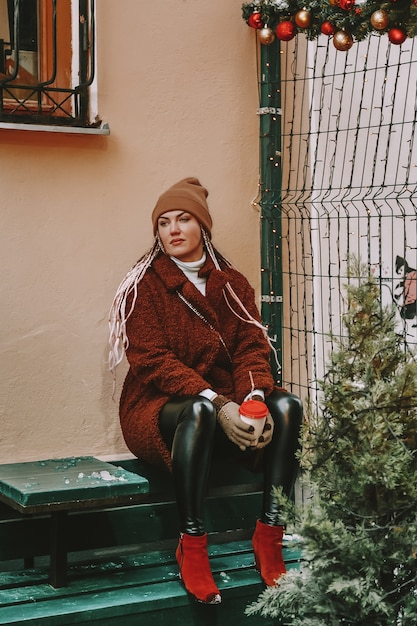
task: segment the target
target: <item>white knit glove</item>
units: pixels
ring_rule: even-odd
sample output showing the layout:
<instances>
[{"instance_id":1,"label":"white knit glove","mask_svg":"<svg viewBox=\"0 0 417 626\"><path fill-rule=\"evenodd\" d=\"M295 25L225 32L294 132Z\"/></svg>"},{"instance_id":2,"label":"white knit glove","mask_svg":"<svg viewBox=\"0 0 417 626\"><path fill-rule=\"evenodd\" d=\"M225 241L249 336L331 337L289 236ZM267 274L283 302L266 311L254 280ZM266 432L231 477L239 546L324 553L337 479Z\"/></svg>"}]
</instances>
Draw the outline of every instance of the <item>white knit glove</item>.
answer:
<instances>
[{"instance_id":1,"label":"white knit glove","mask_svg":"<svg viewBox=\"0 0 417 626\"><path fill-rule=\"evenodd\" d=\"M234 443L243 451L252 446L256 443L256 438L248 430L251 428L240 419L239 406L236 402L229 401L220 408L217 413L217 419L228 438Z\"/></svg>"}]
</instances>

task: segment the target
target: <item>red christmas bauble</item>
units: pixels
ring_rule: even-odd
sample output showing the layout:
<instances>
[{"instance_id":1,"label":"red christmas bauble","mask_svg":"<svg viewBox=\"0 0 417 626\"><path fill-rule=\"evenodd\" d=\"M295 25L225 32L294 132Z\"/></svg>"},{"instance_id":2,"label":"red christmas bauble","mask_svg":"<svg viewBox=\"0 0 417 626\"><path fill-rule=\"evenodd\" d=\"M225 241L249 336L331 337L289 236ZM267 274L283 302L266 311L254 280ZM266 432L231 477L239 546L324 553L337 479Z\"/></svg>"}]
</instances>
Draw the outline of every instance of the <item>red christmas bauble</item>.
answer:
<instances>
[{"instance_id":1,"label":"red christmas bauble","mask_svg":"<svg viewBox=\"0 0 417 626\"><path fill-rule=\"evenodd\" d=\"M302 9L297 12L294 19L295 19L295 23L298 27L302 28L306 28L305 29L310 27L312 22L312 15L310 11L306 9Z\"/></svg>"},{"instance_id":2,"label":"red christmas bauble","mask_svg":"<svg viewBox=\"0 0 417 626\"><path fill-rule=\"evenodd\" d=\"M294 23L290 21L283 21L278 24L275 31L278 38L283 41L289 41L294 38L297 33L297 29Z\"/></svg>"},{"instance_id":3,"label":"red christmas bauble","mask_svg":"<svg viewBox=\"0 0 417 626\"><path fill-rule=\"evenodd\" d=\"M388 32L388 37L390 42L397 45L401 45L406 39L407 35L403 29L398 27L393 27L395 28L391 28Z\"/></svg>"},{"instance_id":4,"label":"red christmas bauble","mask_svg":"<svg viewBox=\"0 0 417 626\"><path fill-rule=\"evenodd\" d=\"M341 9L344 10L348 11L352 9L354 5L354 0L339 0L338 4Z\"/></svg>"},{"instance_id":5,"label":"red christmas bauble","mask_svg":"<svg viewBox=\"0 0 417 626\"><path fill-rule=\"evenodd\" d=\"M249 26L256 29L261 29L263 26L262 18L261 13L257 12L255 12L249 17L248 22Z\"/></svg>"},{"instance_id":6,"label":"red christmas bauble","mask_svg":"<svg viewBox=\"0 0 417 626\"><path fill-rule=\"evenodd\" d=\"M321 32L326 35L330 36L334 34L336 29L335 30L335 26L329 21L326 21L322 23L321 28Z\"/></svg>"}]
</instances>

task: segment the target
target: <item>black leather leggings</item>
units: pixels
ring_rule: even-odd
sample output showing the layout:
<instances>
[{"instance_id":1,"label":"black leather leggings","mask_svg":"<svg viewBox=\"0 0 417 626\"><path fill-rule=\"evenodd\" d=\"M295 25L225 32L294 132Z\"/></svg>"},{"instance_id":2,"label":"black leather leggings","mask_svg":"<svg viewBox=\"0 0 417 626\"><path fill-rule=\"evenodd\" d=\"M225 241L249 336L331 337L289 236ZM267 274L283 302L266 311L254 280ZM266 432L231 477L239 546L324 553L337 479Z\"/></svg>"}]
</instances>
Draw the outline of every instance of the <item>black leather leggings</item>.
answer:
<instances>
[{"instance_id":1,"label":"black leather leggings","mask_svg":"<svg viewBox=\"0 0 417 626\"><path fill-rule=\"evenodd\" d=\"M159 420L161 434L171 452L174 484L180 521L180 531L189 534L201 535L205 532L204 517L204 502L212 458L219 456L229 459L242 460L245 456L257 454L256 450L243 452L227 438L216 420L216 412L212 403L201 396L188 396L172 399L165 404L160 413ZM299 445L300 429L302 421L302 403L298 397L283 391L275 391L265 400L274 421L274 429L272 441L263 449L262 467L264 478L263 501L261 519L265 524L276 525L280 523L280 511L272 492L272 487L282 487L284 493L291 498L298 472L299 464L296 455Z\"/></svg>"}]
</instances>

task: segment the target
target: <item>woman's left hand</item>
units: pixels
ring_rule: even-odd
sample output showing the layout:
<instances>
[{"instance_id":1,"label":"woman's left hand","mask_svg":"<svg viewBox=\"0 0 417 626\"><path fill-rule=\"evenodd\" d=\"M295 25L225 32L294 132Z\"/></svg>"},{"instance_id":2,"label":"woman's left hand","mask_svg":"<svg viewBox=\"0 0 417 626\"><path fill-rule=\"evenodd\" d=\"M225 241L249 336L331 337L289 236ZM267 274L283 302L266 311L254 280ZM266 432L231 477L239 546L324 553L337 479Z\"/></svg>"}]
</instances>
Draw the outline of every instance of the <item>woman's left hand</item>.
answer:
<instances>
[{"instance_id":1,"label":"woman's left hand","mask_svg":"<svg viewBox=\"0 0 417 626\"><path fill-rule=\"evenodd\" d=\"M243 451L252 446L252 444L256 442L256 440L253 434L253 426L252 428L252 432L249 432L247 424L244 424L240 418L239 405L234 402L230 401L224 404L217 414L217 419L228 438Z\"/></svg>"},{"instance_id":2,"label":"woman's left hand","mask_svg":"<svg viewBox=\"0 0 417 626\"><path fill-rule=\"evenodd\" d=\"M263 448L269 444L272 439L274 427L274 423L272 417L268 412L262 434L258 439L257 443L254 447L255 449L259 449Z\"/></svg>"}]
</instances>

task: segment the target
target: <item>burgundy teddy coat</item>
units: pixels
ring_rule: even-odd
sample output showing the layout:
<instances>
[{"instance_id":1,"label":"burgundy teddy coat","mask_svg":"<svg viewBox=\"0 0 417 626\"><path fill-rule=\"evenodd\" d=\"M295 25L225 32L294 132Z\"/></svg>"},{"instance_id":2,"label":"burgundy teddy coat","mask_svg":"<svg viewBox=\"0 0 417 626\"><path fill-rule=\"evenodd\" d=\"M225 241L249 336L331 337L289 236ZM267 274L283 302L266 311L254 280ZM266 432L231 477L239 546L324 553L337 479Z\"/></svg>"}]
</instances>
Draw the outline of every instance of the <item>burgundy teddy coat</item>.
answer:
<instances>
[{"instance_id":1,"label":"burgundy teddy coat","mask_svg":"<svg viewBox=\"0 0 417 626\"><path fill-rule=\"evenodd\" d=\"M171 465L170 454L159 432L158 415L165 402L173 396L195 395L208 387L240 404L251 389L250 370L253 377L255 388L263 389L268 396L273 390L274 382L270 366L270 348L261 329L237 319L227 305L221 292L227 280L253 317L260 319L255 303L254 291L243 274L224 265L222 271L217 270L209 257L199 274L207 277L206 296L202 295L170 258L160 253L139 284L135 308L127 322L128 348L126 353L130 367L124 383L120 401L120 418L123 434L128 447L137 457L150 463ZM202 319L181 300L177 292L181 293L204 317L207 322ZM238 305L229 297L233 308L241 314ZM225 349L217 331L220 332L227 349Z\"/></svg>"}]
</instances>

